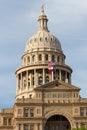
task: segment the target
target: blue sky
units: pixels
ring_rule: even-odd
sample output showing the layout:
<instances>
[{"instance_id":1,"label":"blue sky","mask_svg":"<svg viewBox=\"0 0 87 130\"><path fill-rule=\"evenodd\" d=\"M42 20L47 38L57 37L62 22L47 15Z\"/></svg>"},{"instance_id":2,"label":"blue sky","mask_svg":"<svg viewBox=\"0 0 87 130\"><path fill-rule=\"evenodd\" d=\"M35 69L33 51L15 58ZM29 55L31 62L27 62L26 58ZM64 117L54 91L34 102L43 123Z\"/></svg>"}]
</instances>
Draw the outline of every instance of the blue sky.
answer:
<instances>
[{"instance_id":1,"label":"blue sky","mask_svg":"<svg viewBox=\"0 0 87 130\"><path fill-rule=\"evenodd\" d=\"M80 93L82 97L87 97L87 57L87 5L87 0L56 0L14 0L16 1L8 0L0 0L0 108L7 107L12 107L15 101L16 85L16 79L15 72L17 68L21 65L21 57L25 49L26 42L28 38L32 36L37 30L38 26L37 20L40 13L41 6L44 2L45 6L45 13L47 16L49 20L48 25L50 32L54 35L60 40L64 54L66 55L66 64L68 64L73 69L72 80L72 84L81 88L81 92Z\"/></svg>"}]
</instances>

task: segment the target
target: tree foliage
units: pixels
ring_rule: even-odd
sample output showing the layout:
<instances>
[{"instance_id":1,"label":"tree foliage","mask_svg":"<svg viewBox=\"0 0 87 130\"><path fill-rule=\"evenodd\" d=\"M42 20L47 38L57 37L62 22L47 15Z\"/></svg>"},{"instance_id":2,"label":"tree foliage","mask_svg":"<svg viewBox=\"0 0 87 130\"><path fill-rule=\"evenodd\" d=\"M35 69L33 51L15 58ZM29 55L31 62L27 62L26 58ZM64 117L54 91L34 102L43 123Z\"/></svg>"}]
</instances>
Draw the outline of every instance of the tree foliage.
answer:
<instances>
[{"instance_id":1,"label":"tree foliage","mask_svg":"<svg viewBox=\"0 0 87 130\"><path fill-rule=\"evenodd\" d=\"M87 128L75 128L72 130L87 130Z\"/></svg>"}]
</instances>

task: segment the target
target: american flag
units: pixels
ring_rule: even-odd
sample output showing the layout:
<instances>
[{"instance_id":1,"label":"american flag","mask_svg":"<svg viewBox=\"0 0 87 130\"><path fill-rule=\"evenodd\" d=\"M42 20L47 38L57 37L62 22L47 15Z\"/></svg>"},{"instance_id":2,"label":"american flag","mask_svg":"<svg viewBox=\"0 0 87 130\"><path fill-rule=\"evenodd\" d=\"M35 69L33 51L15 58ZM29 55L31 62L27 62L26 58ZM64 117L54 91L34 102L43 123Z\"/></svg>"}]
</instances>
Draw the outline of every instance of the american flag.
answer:
<instances>
[{"instance_id":1,"label":"american flag","mask_svg":"<svg viewBox=\"0 0 87 130\"><path fill-rule=\"evenodd\" d=\"M50 61L48 64L48 72L54 72L56 69L55 62Z\"/></svg>"}]
</instances>

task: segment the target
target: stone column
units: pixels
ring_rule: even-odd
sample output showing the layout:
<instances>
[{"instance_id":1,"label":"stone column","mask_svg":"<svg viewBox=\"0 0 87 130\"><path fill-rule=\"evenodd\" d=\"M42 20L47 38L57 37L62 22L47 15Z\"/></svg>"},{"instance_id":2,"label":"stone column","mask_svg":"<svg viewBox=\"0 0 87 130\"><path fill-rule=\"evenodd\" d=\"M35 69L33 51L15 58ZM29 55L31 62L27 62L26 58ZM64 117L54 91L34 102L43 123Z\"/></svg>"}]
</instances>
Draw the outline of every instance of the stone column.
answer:
<instances>
[{"instance_id":1,"label":"stone column","mask_svg":"<svg viewBox=\"0 0 87 130\"><path fill-rule=\"evenodd\" d=\"M81 125L79 121L78 126L78 128L81 128Z\"/></svg>"},{"instance_id":2,"label":"stone column","mask_svg":"<svg viewBox=\"0 0 87 130\"><path fill-rule=\"evenodd\" d=\"M65 72L65 82L68 83L67 74L67 72Z\"/></svg>"},{"instance_id":3,"label":"stone column","mask_svg":"<svg viewBox=\"0 0 87 130\"><path fill-rule=\"evenodd\" d=\"M20 88L21 86L21 92L23 88L23 83L22 72L21 73L21 84Z\"/></svg>"},{"instance_id":4,"label":"stone column","mask_svg":"<svg viewBox=\"0 0 87 130\"><path fill-rule=\"evenodd\" d=\"M36 58L35 62L37 65L38 61L38 53L36 51L35 56L36 57L35 60Z\"/></svg>"},{"instance_id":5,"label":"stone column","mask_svg":"<svg viewBox=\"0 0 87 130\"><path fill-rule=\"evenodd\" d=\"M69 72L69 82L71 85L71 74Z\"/></svg>"},{"instance_id":6,"label":"stone column","mask_svg":"<svg viewBox=\"0 0 87 130\"><path fill-rule=\"evenodd\" d=\"M43 127L41 123L40 126L40 130L43 130Z\"/></svg>"},{"instance_id":7,"label":"stone column","mask_svg":"<svg viewBox=\"0 0 87 130\"><path fill-rule=\"evenodd\" d=\"M38 73L36 69L36 87L38 84Z\"/></svg>"},{"instance_id":8,"label":"stone column","mask_svg":"<svg viewBox=\"0 0 87 130\"><path fill-rule=\"evenodd\" d=\"M28 65L28 61L26 56L26 67Z\"/></svg>"},{"instance_id":9,"label":"stone column","mask_svg":"<svg viewBox=\"0 0 87 130\"><path fill-rule=\"evenodd\" d=\"M84 116L86 116L86 107L84 110Z\"/></svg>"},{"instance_id":10,"label":"stone column","mask_svg":"<svg viewBox=\"0 0 87 130\"><path fill-rule=\"evenodd\" d=\"M42 54L42 63L45 63L45 54Z\"/></svg>"},{"instance_id":11,"label":"stone column","mask_svg":"<svg viewBox=\"0 0 87 130\"><path fill-rule=\"evenodd\" d=\"M21 128L21 130L25 130L24 129L23 127L24 127L22 123Z\"/></svg>"},{"instance_id":12,"label":"stone column","mask_svg":"<svg viewBox=\"0 0 87 130\"><path fill-rule=\"evenodd\" d=\"M55 57L55 62L57 62L57 54Z\"/></svg>"},{"instance_id":13,"label":"stone column","mask_svg":"<svg viewBox=\"0 0 87 130\"><path fill-rule=\"evenodd\" d=\"M38 128L38 124L35 124L34 128L35 126L35 130L40 130Z\"/></svg>"},{"instance_id":14,"label":"stone column","mask_svg":"<svg viewBox=\"0 0 87 130\"><path fill-rule=\"evenodd\" d=\"M18 75L16 75L16 93L17 93L19 89L17 88L19 87L18 80Z\"/></svg>"},{"instance_id":15,"label":"stone column","mask_svg":"<svg viewBox=\"0 0 87 130\"><path fill-rule=\"evenodd\" d=\"M19 124L17 124L15 128L15 130L23 130L23 125Z\"/></svg>"},{"instance_id":16,"label":"stone column","mask_svg":"<svg viewBox=\"0 0 87 130\"><path fill-rule=\"evenodd\" d=\"M50 72L49 75L49 82L53 81L52 80L52 78L50 77L52 77Z\"/></svg>"},{"instance_id":17,"label":"stone column","mask_svg":"<svg viewBox=\"0 0 87 130\"><path fill-rule=\"evenodd\" d=\"M28 90L28 69L26 72L26 90Z\"/></svg>"},{"instance_id":18,"label":"stone column","mask_svg":"<svg viewBox=\"0 0 87 130\"><path fill-rule=\"evenodd\" d=\"M45 84L45 69L43 67L43 84Z\"/></svg>"},{"instance_id":19,"label":"stone column","mask_svg":"<svg viewBox=\"0 0 87 130\"><path fill-rule=\"evenodd\" d=\"M15 129L16 130L16 129L19 130L19 124L17 124Z\"/></svg>"},{"instance_id":20,"label":"stone column","mask_svg":"<svg viewBox=\"0 0 87 130\"><path fill-rule=\"evenodd\" d=\"M52 72L52 82L54 79L54 72Z\"/></svg>"},{"instance_id":21,"label":"stone column","mask_svg":"<svg viewBox=\"0 0 87 130\"><path fill-rule=\"evenodd\" d=\"M30 88L32 85L32 73L30 71Z\"/></svg>"},{"instance_id":22,"label":"stone column","mask_svg":"<svg viewBox=\"0 0 87 130\"><path fill-rule=\"evenodd\" d=\"M36 86L36 69L34 69L34 86Z\"/></svg>"},{"instance_id":23,"label":"stone column","mask_svg":"<svg viewBox=\"0 0 87 130\"><path fill-rule=\"evenodd\" d=\"M49 53L48 58L50 62L51 60L51 55Z\"/></svg>"},{"instance_id":24,"label":"stone column","mask_svg":"<svg viewBox=\"0 0 87 130\"><path fill-rule=\"evenodd\" d=\"M61 70L59 70L59 80L61 80Z\"/></svg>"},{"instance_id":25,"label":"stone column","mask_svg":"<svg viewBox=\"0 0 87 130\"><path fill-rule=\"evenodd\" d=\"M27 56L26 59L25 57L26 61L25 66L27 66Z\"/></svg>"},{"instance_id":26,"label":"stone column","mask_svg":"<svg viewBox=\"0 0 87 130\"><path fill-rule=\"evenodd\" d=\"M32 55L30 55L30 65L32 62Z\"/></svg>"},{"instance_id":27,"label":"stone column","mask_svg":"<svg viewBox=\"0 0 87 130\"><path fill-rule=\"evenodd\" d=\"M36 130L41 130L41 126L42 127L40 123L38 123L37 126L38 129Z\"/></svg>"}]
</instances>

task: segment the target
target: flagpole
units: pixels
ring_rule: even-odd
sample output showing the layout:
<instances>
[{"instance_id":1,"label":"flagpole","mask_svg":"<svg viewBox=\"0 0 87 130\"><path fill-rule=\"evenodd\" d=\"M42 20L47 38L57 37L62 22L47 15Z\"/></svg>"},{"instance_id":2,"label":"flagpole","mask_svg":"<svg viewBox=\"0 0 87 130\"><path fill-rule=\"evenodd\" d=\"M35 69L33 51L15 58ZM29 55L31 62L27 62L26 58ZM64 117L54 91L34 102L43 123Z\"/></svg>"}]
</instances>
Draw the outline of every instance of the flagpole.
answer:
<instances>
[{"instance_id":1,"label":"flagpole","mask_svg":"<svg viewBox=\"0 0 87 130\"><path fill-rule=\"evenodd\" d=\"M48 71L52 73L52 81L58 79L57 78L57 74L55 62L51 61L48 63L48 68L49 66ZM55 79L54 78L55 75Z\"/></svg>"},{"instance_id":2,"label":"flagpole","mask_svg":"<svg viewBox=\"0 0 87 130\"><path fill-rule=\"evenodd\" d=\"M52 70L52 82L54 79L54 72Z\"/></svg>"}]
</instances>

